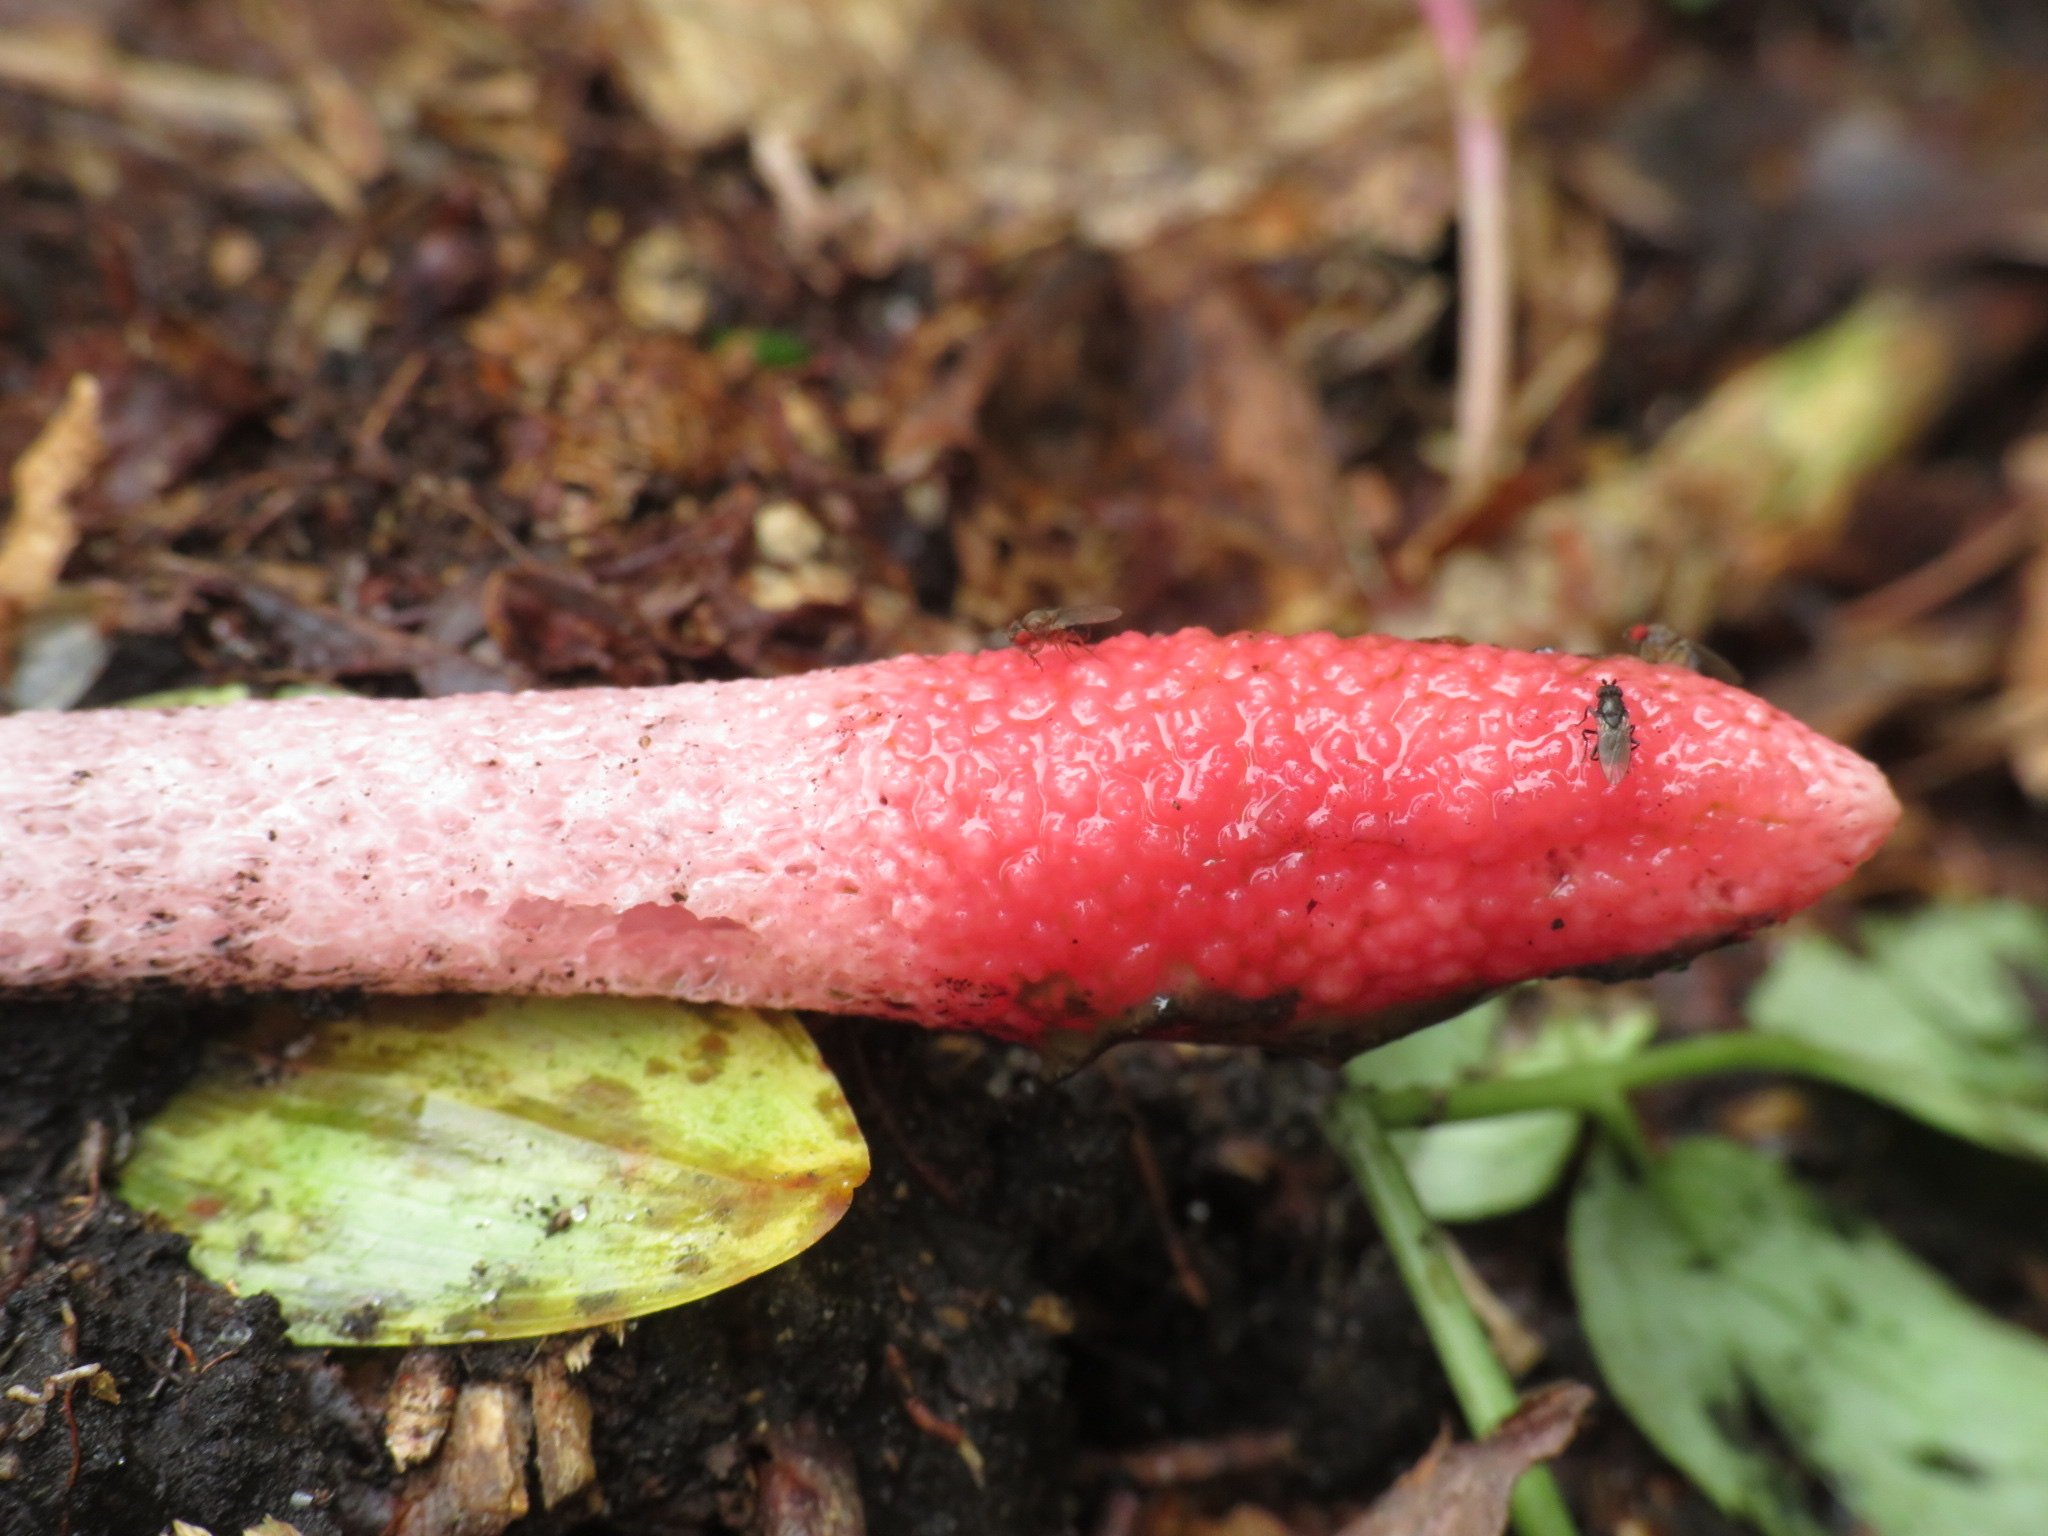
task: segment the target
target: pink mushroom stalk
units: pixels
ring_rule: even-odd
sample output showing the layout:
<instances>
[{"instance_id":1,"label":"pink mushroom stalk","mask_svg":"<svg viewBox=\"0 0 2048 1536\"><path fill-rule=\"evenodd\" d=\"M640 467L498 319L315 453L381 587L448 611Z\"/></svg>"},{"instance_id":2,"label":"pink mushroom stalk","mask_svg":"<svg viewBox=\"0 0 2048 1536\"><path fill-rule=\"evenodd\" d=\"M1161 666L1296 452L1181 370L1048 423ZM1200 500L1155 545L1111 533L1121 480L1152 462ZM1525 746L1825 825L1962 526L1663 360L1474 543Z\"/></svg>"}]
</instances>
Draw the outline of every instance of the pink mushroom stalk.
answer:
<instances>
[{"instance_id":1,"label":"pink mushroom stalk","mask_svg":"<svg viewBox=\"0 0 2048 1536\"><path fill-rule=\"evenodd\" d=\"M1043 1042L1063 1031L1241 1039L1310 1050L1372 1043L1518 980L1563 972L1644 970L1745 934L1814 902L1877 848L1899 808L1874 767L1744 692L1676 667L1383 638L1224 636L1196 630L1071 647L899 659L779 680L394 701L323 699L173 711L27 714L0 721L0 987L166 981L190 987L634 993L886 1016ZM1617 779L1591 757L1589 712L1605 679L1620 687L1635 739Z\"/></svg>"}]
</instances>

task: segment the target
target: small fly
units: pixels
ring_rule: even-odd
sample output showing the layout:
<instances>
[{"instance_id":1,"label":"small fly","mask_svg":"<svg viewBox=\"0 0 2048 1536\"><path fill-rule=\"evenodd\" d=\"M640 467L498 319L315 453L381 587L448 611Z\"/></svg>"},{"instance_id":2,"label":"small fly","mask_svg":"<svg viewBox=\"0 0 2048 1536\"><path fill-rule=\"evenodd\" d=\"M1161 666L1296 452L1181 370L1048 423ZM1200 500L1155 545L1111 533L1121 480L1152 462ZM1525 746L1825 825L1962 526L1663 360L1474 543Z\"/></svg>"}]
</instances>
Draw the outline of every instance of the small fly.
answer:
<instances>
[{"instance_id":1,"label":"small fly","mask_svg":"<svg viewBox=\"0 0 2048 1536\"><path fill-rule=\"evenodd\" d=\"M1077 649L1086 643L1087 637L1083 631L1115 622L1122 617L1121 610L1110 605L1095 604L1033 609L1008 627L1008 635L1013 647L1035 657L1043 648Z\"/></svg>"},{"instance_id":2,"label":"small fly","mask_svg":"<svg viewBox=\"0 0 2048 1536\"><path fill-rule=\"evenodd\" d=\"M1742 686L1743 679L1738 670L1716 652L1662 624L1637 624L1628 630L1627 635L1642 660L1657 664L1676 665L1735 686Z\"/></svg>"},{"instance_id":3,"label":"small fly","mask_svg":"<svg viewBox=\"0 0 2048 1536\"><path fill-rule=\"evenodd\" d=\"M1602 679L1595 701L1586 711L1597 723L1584 729L1581 734L1593 742L1589 755L1599 763L1610 786L1620 783L1628 772L1633 751L1637 745L1627 706L1621 689L1612 679Z\"/></svg>"}]
</instances>

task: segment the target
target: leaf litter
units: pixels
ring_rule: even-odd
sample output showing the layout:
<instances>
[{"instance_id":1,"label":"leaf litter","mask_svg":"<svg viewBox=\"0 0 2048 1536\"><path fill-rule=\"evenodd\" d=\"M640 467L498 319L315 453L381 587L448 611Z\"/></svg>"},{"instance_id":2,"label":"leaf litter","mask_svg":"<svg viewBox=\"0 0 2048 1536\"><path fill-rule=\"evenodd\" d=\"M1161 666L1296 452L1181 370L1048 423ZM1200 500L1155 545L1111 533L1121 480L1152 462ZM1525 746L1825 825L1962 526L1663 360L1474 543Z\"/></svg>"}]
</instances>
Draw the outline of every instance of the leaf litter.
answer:
<instances>
[{"instance_id":1,"label":"leaf litter","mask_svg":"<svg viewBox=\"0 0 2048 1536\"><path fill-rule=\"evenodd\" d=\"M1570 1442L1595 1399L1591 1389L1576 1383L1557 1383L1531 1396L1524 1405L1482 1440L1453 1445L1446 1434L1365 1514L1339 1528L1339 1536L1499 1536L1507 1527L1510 1495L1516 1482L1530 1467L1559 1455Z\"/></svg>"}]
</instances>

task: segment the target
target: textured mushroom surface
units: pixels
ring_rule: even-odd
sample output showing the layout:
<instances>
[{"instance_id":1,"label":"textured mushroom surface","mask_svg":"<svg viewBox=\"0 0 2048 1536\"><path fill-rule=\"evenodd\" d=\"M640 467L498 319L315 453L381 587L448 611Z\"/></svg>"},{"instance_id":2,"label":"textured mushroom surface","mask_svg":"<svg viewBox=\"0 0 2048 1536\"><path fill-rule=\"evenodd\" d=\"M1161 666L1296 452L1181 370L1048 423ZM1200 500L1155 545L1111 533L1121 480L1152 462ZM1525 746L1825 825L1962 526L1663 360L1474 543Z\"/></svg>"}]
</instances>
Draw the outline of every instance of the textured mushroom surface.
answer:
<instances>
[{"instance_id":1,"label":"textured mushroom surface","mask_svg":"<svg viewBox=\"0 0 2048 1536\"><path fill-rule=\"evenodd\" d=\"M1872 852L1898 816L1876 769L1747 693L1687 671L1644 663L1378 638L1219 636L1193 630L1079 646L902 659L769 681L393 701L322 699L177 711L23 715L0 721L0 986L165 978L190 986L626 992L877 1014L1020 1036L1099 1025L1284 1043L1327 1022L1403 1013L1533 976L1652 963L1742 935L1815 901ZM1636 743L1616 783L1591 759L1588 710L1608 679L1621 688Z\"/></svg>"}]
</instances>

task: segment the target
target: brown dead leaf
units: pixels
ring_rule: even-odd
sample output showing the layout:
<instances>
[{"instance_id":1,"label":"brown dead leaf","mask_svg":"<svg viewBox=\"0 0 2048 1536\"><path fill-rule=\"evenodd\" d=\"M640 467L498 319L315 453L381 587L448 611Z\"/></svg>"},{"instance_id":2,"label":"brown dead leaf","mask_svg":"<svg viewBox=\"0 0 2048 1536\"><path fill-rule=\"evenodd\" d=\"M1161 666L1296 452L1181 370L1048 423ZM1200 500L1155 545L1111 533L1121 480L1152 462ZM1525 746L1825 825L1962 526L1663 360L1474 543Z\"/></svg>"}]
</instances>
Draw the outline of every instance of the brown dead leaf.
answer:
<instances>
[{"instance_id":1,"label":"brown dead leaf","mask_svg":"<svg viewBox=\"0 0 2048 1536\"><path fill-rule=\"evenodd\" d=\"M288 671L319 678L411 674L425 695L504 690L521 686L527 674L514 663L492 664L477 660L456 647L402 631L330 605L309 601L279 584L247 575L230 567L166 556L161 563L169 570L189 577L208 590L229 595L250 612L288 653Z\"/></svg>"},{"instance_id":2,"label":"brown dead leaf","mask_svg":"<svg viewBox=\"0 0 2048 1536\"><path fill-rule=\"evenodd\" d=\"M1409 251L1440 241L1449 214L1450 176L1419 178L1434 188L1418 235L1414 177L1390 195L1385 173L1419 147L1443 159L1441 73L1406 0L1285 0L1178 7L1057 0L1034 7L1026 26L993 0L807 0L768 7L737 0L608 0L613 60L651 117L691 148L749 138L757 167L777 189L791 248L805 250L835 232L856 265L871 271L944 238L986 233L1007 246L1066 229L1113 248L1142 244L1173 224L1248 207L1276 185L1290 185L1319 229L1374 238ZM1517 35L1503 28L1486 52L1489 73L1520 49Z\"/></svg>"},{"instance_id":3,"label":"brown dead leaf","mask_svg":"<svg viewBox=\"0 0 2048 1536\"><path fill-rule=\"evenodd\" d=\"M112 47L106 33L87 22L0 31L0 81L81 107L118 112L158 124L259 140L291 130L297 114L289 92L276 83L124 55Z\"/></svg>"},{"instance_id":4,"label":"brown dead leaf","mask_svg":"<svg viewBox=\"0 0 2048 1536\"><path fill-rule=\"evenodd\" d=\"M658 644L639 617L584 581L534 565L494 570L483 586L483 618L494 643L509 660L547 678L587 673L605 684L625 686L663 683L671 680Z\"/></svg>"},{"instance_id":5,"label":"brown dead leaf","mask_svg":"<svg viewBox=\"0 0 2048 1536\"><path fill-rule=\"evenodd\" d=\"M922 475L953 449L975 453L977 495L962 508L942 509L959 569L955 613L984 630L1000 630L1033 608L1113 601L1142 628L1191 623L1290 630L1355 625L1364 615L1341 531L1353 518L1313 388L1261 307L1255 280L1224 262L1158 245L1111 261L1094 252L1066 248L1041 261L1014 289L996 299L942 309L904 348L887 392L900 404L882 457L900 476Z\"/></svg>"},{"instance_id":6,"label":"brown dead leaf","mask_svg":"<svg viewBox=\"0 0 2048 1536\"><path fill-rule=\"evenodd\" d=\"M1446 1233L1445 1249L1451 1269L1466 1300L1479 1318L1496 1353L1512 1380L1521 1380L1541 1362L1545 1353L1544 1341L1516 1313L1470 1261L1461 1244Z\"/></svg>"},{"instance_id":7,"label":"brown dead leaf","mask_svg":"<svg viewBox=\"0 0 2048 1536\"><path fill-rule=\"evenodd\" d=\"M440 1447L452 1417L458 1391L454 1360L446 1350L422 1348L407 1351L399 1362L385 1407L385 1447L395 1468L402 1472L431 1460Z\"/></svg>"},{"instance_id":8,"label":"brown dead leaf","mask_svg":"<svg viewBox=\"0 0 2048 1536\"><path fill-rule=\"evenodd\" d=\"M72 377L64 401L12 467L13 501L11 513L0 535L0 619L33 611L47 599L79 537L70 499L98 462L101 450L99 383L83 372Z\"/></svg>"},{"instance_id":9,"label":"brown dead leaf","mask_svg":"<svg viewBox=\"0 0 2048 1536\"><path fill-rule=\"evenodd\" d=\"M1018 400L1009 407L1011 416L1028 414L1045 396L1069 394L1085 366L1086 338L1102 328L1115 303L1114 274L1109 264L1093 253L1062 251L1032 267L1013 291L991 307L963 301L937 310L909 337L891 368L896 421L883 445L882 462L889 475L908 482L928 472L945 452L973 447L981 436L983 414L1000 388Z\"/></svg>"},{"instance_id":10,"label":"brown dead leaf","mask_svg":"<svg viewBox=\"0 0 2048 1536\"><path fill-rule=\"evenodd\" d=\"M1262 530L1259 542L1305 574L1344 569L1344 553L1337 534L1342 493L1320 406L1299 370L1221 276L1160 246L1133 253L1123 262L1124 284L1146 342L1139 386L1148 426L1161 439L1167 462L1179 468L1210 504L1232 510Z\"/></svg>"},{"instance_id":11,"label":"brown dead leaf","mask_svg":"<svg viewBox=\"0 0 2048 1536\"><path fill-rule=\"evenodd\" d=\"M536 1460L543 1507L551 1510L591 1485L597 1477L591 1441L592 1412L590 1402L581 1387L572 1382L561 1356L549 1356L527 1371L533 1418Z\"/></svg>"},{"instance_id":12,"label":"brown dead leaf","mask_svg":"<svg viewBox=\"0 0 2048 1536\"><path fill-rule=\"evenodd\" d=\"M1124 1529L1131 1536L1296 1536L1296 1529L1271 1511L1252 1504L1237 1504L1220 1513L1208 1511L1181 1495L1168 1495L1148 1500L1142 1508L1135 1506ZM1095 1527L1098 1535L1115 1528L1105 1519Z\"/></svg>"},{"instance_id":13,"label":"brown dead leaf","mask_svg":"<svg viewBox=\"0 0 2048 1536\"><path fill-rule=\"evenodd\" d=\"M1343 1528L1338 1536L1501 1536L1507 1525L1509 1500L1517 1480L1530 1468L1559 1454L1570 1442L1594 1400L1592 1389L1570 1382L1550 1386L1526 1399L1519 1410L1482 1441L1452 1445L1443 1437L1370 1510Z\"/></svg>"},{"instance_id":14,"label":"brown dead leaf","mask_svg":"<svg viewBox=\"0 0 2048 1536\"><path fill-rule=\"evenodd\" d=\"M1795 666L1771 676L1760 690L1771 702L1835 740L1853 743L1864 739L1876 725L1902 711L1971 694L1995 679L2011 638L2009 624L2002 616L1981 613L1900 626L1881 633L1862 627L1830 633L1816 652Z\"/></svg>"},{"instance_id":15,"label":"brown dead leaf","mask_svg":"<svg viewBox=\"0 0 2048 1536\"><path fill-rule=\"evenodd\" d=\"M814 134L859 91L888 85L908 64L922 28L939 0L790 0L766 8L751 0L695 0L689 4L612 5L609 9L621 61L659 121L684 144L705 145L757 133Z\"/></svg>"},{"instance_id":16,"label":"brown dead leaf","mask_svg":"<svg viewBox=\"0 0 2048 1536\"><path fill-rule=\"evenodd\" d=\"M129 530L132 519L146 519L151 526L174 519L161 501L217 448L235 424L259 414L271 399L268 385L233 345L207 323L157 314L140 317L125 324L75 328L57 338L44 376L59 379L84 372L93 376L100 386L99 426L101 457L89 503L79 511L92 514L86 533Z\"/></svg>"},{"instance_id":17,"label":"brown dead leaf","mask_svg":"<svg viewBox=\"0 0 2048 1536\"><path fill-rule=\"evenodd\" d=\"M2028 795L2037 800L2048 799L2048 435L2036 435L2017 444L2007 457L2007 480L2029 523L2035 549L2024 569L2020 587L2021 615L2008 652L2002 712L2014 722L2008 750L2013 773Z\"/></svg>"},{"instance_id":18,"label":"brown dead leaf","mask_svg":"<svg viewBox=\"0 0 2048 1536\"><path fill-rule=\"evenodd\" d=\"M461 1390L441 1454L427 1471L414 1474L395 1536L494 1536L529 1511L525 1472L534 1432L524 1390L506 1383L472 1383Z\"/></svg>"},{"instance_id":19,"label":"brown dead leaf","mask_svg":"<svg viewBox=\"0 0 2048 1536\"><path fill-rule=\"evenodd\" d=\"M1142 1489L1164 1489L1270 1470L1294 1462L1298 1452L1297 1438L1290 1429L1245 1431L1235 1434L1169 1442L1120 1453L1105 1460L1103 1469Z\"/></svg>"},{"instance_id":20,"label":"brown dead leaf","mask_svg":"<svg viewBox=\"0 0 2048 1536\"><path fill-rule=\"evenodd\" d=\"M642 491L656 478L684 485L709 485L745 455L743 403L719 360L680 334L633 330L609 302L581 294L579 274L565 267L530 291L502 298L468 326L485 392L502 400L512 411L501 432L503 490L532 504L542 533L576 539L626 519Z\"/></svg>"}]
</instances>

